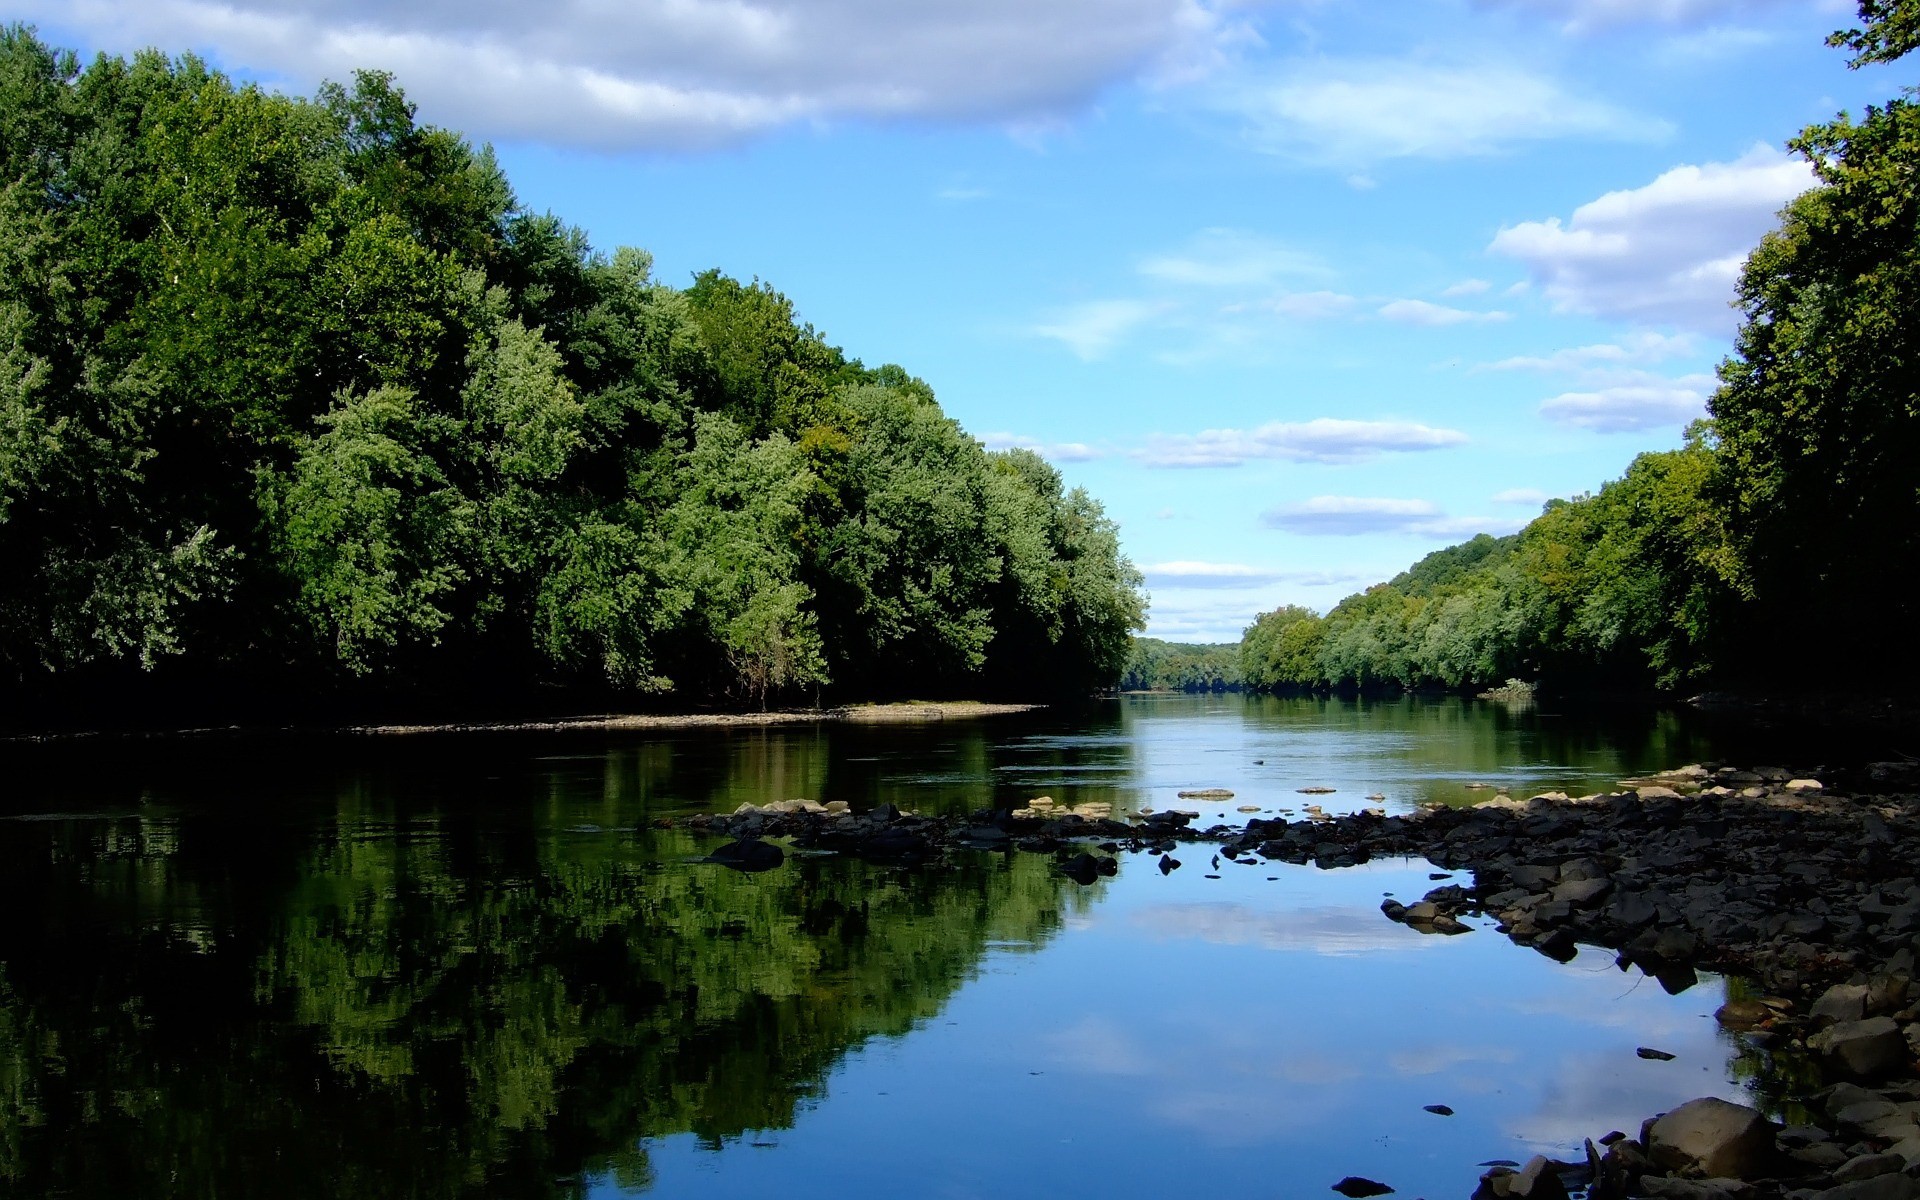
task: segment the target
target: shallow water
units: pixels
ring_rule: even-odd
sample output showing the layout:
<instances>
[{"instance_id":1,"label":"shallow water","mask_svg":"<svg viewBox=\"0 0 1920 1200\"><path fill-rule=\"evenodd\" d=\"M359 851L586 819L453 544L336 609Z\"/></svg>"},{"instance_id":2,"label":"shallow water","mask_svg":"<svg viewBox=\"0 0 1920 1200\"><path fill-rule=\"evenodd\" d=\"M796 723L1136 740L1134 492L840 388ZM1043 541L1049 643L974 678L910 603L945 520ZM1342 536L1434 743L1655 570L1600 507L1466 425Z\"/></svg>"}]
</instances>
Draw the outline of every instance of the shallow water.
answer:
<instances>
[{"instance_id":1,"label":"shallow water","mask_svg":"<svg viewBox=\"0 0 1920 1200\"><path fill-rule=\"evenodd\" d=\"M1193 845L1170 876L1142 857L1089 889L1059 878L1039 856L978 854L943 872L910 874L827 857L797 857L769 875L745 876L691 861L712 844L653 821L793 796L956 812L1047 795L1132 809L1181 806L1177 790L1225 786L1238 795L1202 811L1354 806L1376 791L1393 807L1484 798L1465 783L1588 791L1637 771L1735 752L1727 738L1672 715L1561 714L1462 701L1373 703L1137 697L1083 711L921 727L700 731L668 737L530 734L391 739L192 739L11 749L0 817L0 1194L100 1196L792 1196L1319 1195L1345 1174L1371 1175L1408 1195L1465 1195L1484 1160L1558 1151L1699 1094L1736 1096L1760 1064L1742 1059L1709 1018L1724 992L1714 978L1675 997L1594 951L1561 966L1491 933L1425 938L1380 916L1382 893L1413 899L1432 886L1426 862L1383 862L1340 871L1220 862ZM1637 1058L1641 1044L1676 1054L1670 1063Z\"/></svg>"}]
</instances>

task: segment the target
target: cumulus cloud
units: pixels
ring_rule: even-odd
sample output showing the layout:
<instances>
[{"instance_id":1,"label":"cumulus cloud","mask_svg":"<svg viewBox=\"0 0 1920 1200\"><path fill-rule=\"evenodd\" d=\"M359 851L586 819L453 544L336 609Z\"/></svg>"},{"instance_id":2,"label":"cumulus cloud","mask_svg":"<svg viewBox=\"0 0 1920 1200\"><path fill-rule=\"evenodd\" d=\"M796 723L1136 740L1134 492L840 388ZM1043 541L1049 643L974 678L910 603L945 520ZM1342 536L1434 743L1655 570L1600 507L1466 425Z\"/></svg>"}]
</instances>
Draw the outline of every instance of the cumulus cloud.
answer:
<instances>
[{"instance_id":1,"label":"cumulus cloud","mask_svg":"<svg viewBox=\"0 0 1920 1200\"><path fill-rule=\"evenodd\" d=\"M1510 319L1510 314L1502 311L1472 311L1415 299L1396 299L1381 306L1377 313L1383 318L1401 323L1432 327L1443 327L1467 323L1488 323Z\"/></svg>"},{"instance_id":2,"label":"cumulus cloud","mask_svg":"<svg viewBox=\"0 0 1920 1200\"><path fill-rule=\"evenodd\" d=\"M1599 432L1624 432L1683 424L1705 415L1705 403L1714 381L1712 376L1696 375L1662 383L1621 385L1589 391L1563 393L1541 403L1540 414L1558 423Z\"/></svg>"},{"instance_id":3,"label":"cumulus cloud","mask_svg":"<svg viewBox=\"0 0 1920 1200\"><path fill-rule=\"evenodd\" d=\"M1386 533L1445 539L1466 538L1482 532L1502 534L1516 530L1523 522L1507 518L1449 516L1431 501L1420 499L1377 498L1324 495L1268 511L1260 519L1270 527L1297 534L1320 536L1357 536Z\"/></svg>"},{"instance_id":4,"label":"cumulus cloud","mask_svg":"<svg viewBox=\"0 0 1920 1200\"><path fill-rule=\"evenodd\" d=\"M529 6L500 0L435 0L398 6L378 0L24 0L13 16L84 30L104 48L129 52L146 45L191 46L303 87L371 65L394 71L428 118L491 139L521 139L612 148L685 148L722 144L791 123L854 118L1034 122L1074 113L1114 84L1134 79L1183 79L1205 74L1253 34L1230 0L784 0L686 0L618 5L576 0Z\"/></svg>"},{"instance_id":5,"label":"cumulus cloud","mask_svg":"<svg viewBox=\"0 0 1920 1200\"><path fill-rule=\"evenodd\" d=\"M1149 466L1195 468L1234 467L1254 458L1342 464L1366 461L1386 452L1411 452L1442 449L1467 443L1468 437L1461 431L1402 421L1366 421L1320 418L1302 423L1273 422L1252 430L1216 429L1189 435L1153 435L1136 457Z\"/></svg>"},{"instance_id":6,"label":"cumulus cloud","mask_svg":"<svg viewBox=\"0 0 1920 1200\"><path fill-rule=\"evenodd\" d=\"M1570 93L1556 81L1514 65L1495 62L1444 63L1370 58L1289 63L1267 79L1242 79L1216 89L1215 104L1245 122L1252 142L1264 150L1330 165L1367 163L1393 159L1446 159L1497 154L1527 142L1573 137L1613 141L1655 141L1672 133L1667 122L1631 113L1599 100Z\"/></svg>"},{"instance_id":7,"label":"cumulus cloud","mask_svg":"<svg viewBox=\"0 0 1920 1200\"><path fill-rule=\"evenodd\" d=\"M1665 324L1725 336L1737 321L1730 306L1738 273L1749 251L1774 223L1780 207L1815 183L1808 164L1770 147L1758 146L1735 162L1675 167L1642 188L1611 192L1576 209L1567 221L1557 217L1506 227L1494 238L1489 250L1521 260L1552 303L1562 311L1654 324Z\"/></svg>"},{"instance_id":8,"label":"cumulus cloud","mask_svg":"<svg viewBox=\"0 0 1920 1200\"><path fill-rule=\"evenodd\" d=\"M1490 290L1492 285L1486 280L1475 278L1469 278L1458 282L1444 289L1441 293L1444 297L1453 298L1482 294Z\"/></svg>"}]
</instances>

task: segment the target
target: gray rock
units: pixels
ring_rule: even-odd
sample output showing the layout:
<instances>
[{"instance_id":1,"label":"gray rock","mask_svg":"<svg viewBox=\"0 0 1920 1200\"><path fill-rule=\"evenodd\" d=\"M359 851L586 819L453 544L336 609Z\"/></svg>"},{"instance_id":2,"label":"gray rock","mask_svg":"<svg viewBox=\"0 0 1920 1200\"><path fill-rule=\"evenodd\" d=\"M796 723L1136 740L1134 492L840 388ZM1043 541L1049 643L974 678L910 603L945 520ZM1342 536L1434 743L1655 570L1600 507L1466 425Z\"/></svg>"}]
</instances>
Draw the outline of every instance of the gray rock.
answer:
<instances>
[{"instance_id":1,"label":"gray rock","mask_svg":"<svg viewBox=\"0 0 1920 1200\"><path fill-rule=\"evenodd\" d=\"M1658 1197L1664 1200L1735 1200L1752 1194L1755 1190L1751 1185L1735 1179L1713 1178L1696 1180L1657 1176L1648 1176L1641 1181L1640 1193L1648 1197Z\"/></svg>"},{"instance_id":2,"label":"gray rock","mask_svg":"<svg viewBox=\"0 0 1920 1200\"><path fill-rule=\"evenodd\" d=\"M1906 1165L1906 1159L1898 1153L1885 1152L1862 1155L1849 1160L1833 1171L1833 1178L1836 1183L1847 1183L1902 1171Z\"/></svg>"},{"instance_id":3,"label":"gray rock","mask_svg":"<svg viewBox=\"0 0 1920 1200\"><path fill-rule=\"evenodd\" d=\"M1749 1178L1763 1174L1773 1156L1773 1126L1757 1110L1716 1098L1704 1097L1688 1102L1652 1121L1645 1141L1651 1161L1667 1170L1710 1177Z\"/></svg>"},{"instance_id":4,"label":"gray rock","mask_svg":"<svg viewBox=\"0 0 1920 1200\"><path fill-rule=\"evenodd\" d=\"M1821 995L1813 1004L1809 1014L1816 1025L1823 1026L1839 1023L1860 1021L1866 1017L1869 992L1868 985L1836 984Z\"/></svg>"},{"instance_id":5,"label":"gray rock","mask_svg":"<svg viewBox=\"0 0 1920 1200\"><path fill-rule=\"evenodd\" d=\"M1816 1193L1816 1200L1920 1200L1920 1182L1902 1173L1881 1175L1848 1183Z\"/></svg>"},{"instance_id":6,"label":"gray rock","mask_svg":"<svg viewBox=\"0 0 1920 1200\"><path fill-rule=\"evenodd\" d=\"M1889 1017L1882 1016L1836 1024L1808 1039L1809 1048L1820 1054L1828 1068L1856 1079L1882 1078L1895 1073L1910 1064L1912 1056L1898 1025Z\"/></svg>"},{"instance_id":7,"label":"gray rock","mask_svg":"<svg viewBox=\"0 0 1920 1200\"><path fill-rule=\"evenodd\" d=\"M1580 906L1592 904L1609 893L1613 886L1610 881L1603 879L1584 878L1559 883L1551 893L1554 900Z\"/></svg>"}]
</instances>

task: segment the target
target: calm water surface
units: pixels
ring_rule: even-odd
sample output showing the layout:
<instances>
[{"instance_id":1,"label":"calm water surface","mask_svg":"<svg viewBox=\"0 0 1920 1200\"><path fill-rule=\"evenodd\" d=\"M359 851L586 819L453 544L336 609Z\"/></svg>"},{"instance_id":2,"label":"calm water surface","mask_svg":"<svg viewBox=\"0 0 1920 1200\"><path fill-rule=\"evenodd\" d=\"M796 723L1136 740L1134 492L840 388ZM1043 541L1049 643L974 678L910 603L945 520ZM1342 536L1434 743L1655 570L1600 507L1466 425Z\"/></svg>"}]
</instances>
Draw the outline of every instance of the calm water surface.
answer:
<instances>
[{"instance_id":1,"label":"calm water surface","mask_svg":"<svg viewBox=\"0 0 1920 1200\"><path fill-rule=\"evenodd\" d=\"M1220 863L1196 845L1170 877L1138 858L1090 889L1062 880L1040 856L982 854L920 875L816 856L752 877L692 861L713 843L653 825L665 817L793 796L959 812L1046 795L1131 809L1176 806L1178 789L1226 786L1238 795L1216 810L1297 808L1300 786L1336 787L1329 810L1381 792L1391 808L1483 798L1464 784L1589 791L1644 769L1750 751L1670 714L1599 717L1457 701L1344 702L1140 697L1070 712L921 727L816 727L669 736L471 735L401 739L184 739L0 749L0 1185L0 1195L113 1197L972 1196L1319 1196L1350 1172L1385 1180L1405 1195L1466 1195L1483 1160L1558 1151L1699 1094L1738 1096L1764 1068L1717 1034L1718 979L1673 996L1594 951L1560 966L1488 932L1425 938L1379 915L1382 893L1414 898L1432 886L1425 861L1333 870ZM1641 1044L1675 1053L1672 1063L1638 1059Z\"/></svg>"}]
</instances>

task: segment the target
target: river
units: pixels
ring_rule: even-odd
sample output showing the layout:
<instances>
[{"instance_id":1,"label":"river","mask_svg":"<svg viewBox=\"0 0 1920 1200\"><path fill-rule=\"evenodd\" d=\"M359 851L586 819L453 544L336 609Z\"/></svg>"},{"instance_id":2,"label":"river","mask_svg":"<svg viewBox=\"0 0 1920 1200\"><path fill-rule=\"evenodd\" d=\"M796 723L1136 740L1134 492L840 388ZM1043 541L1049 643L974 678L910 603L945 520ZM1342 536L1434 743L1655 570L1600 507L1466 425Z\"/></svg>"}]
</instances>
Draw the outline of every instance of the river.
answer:
<instances>
[{"instance_id":1,"label":"river","mask_svg":"<svg viewBox=\"0 0 1920 1200\"><path fill-rule=\"evenodd\" d=\"M644 735L525 733L397 737L223 736L72 742L0 749L0 1087L0 1195L97 1197L794 1197L1317 1196L1350 1173L1382 1180L1406 1196L1466 1195L1485 1161L1559 1152L1696 1095L1743 1096L1760 1070L1710 1019L1728 984L1713 977L1675 996L1592 949L1561 965L1484 930L1426 937L1379 914L1383 894L1411 900L1433 886L1423 860L1333 870L1213 861L1199 845L1171 875L1140 857L1091 887L1062 879L1040 855L986 854L912 873L828 857L793 857L777 871L747 876L695 861L712 846L662 819L793 797L949 812L1052 798L1128 811L1182 806L1177 790L1225 787L1235 799L1201 805L1204 823L1287 809L1474 802L1493 791L1598 790L1638 771L1782 748L1659 711L1575 713L1463 700L1294 700L1227 697L1128 697L1078 710L919 726L828 725Z\"/></svg>"}]
</instances>

